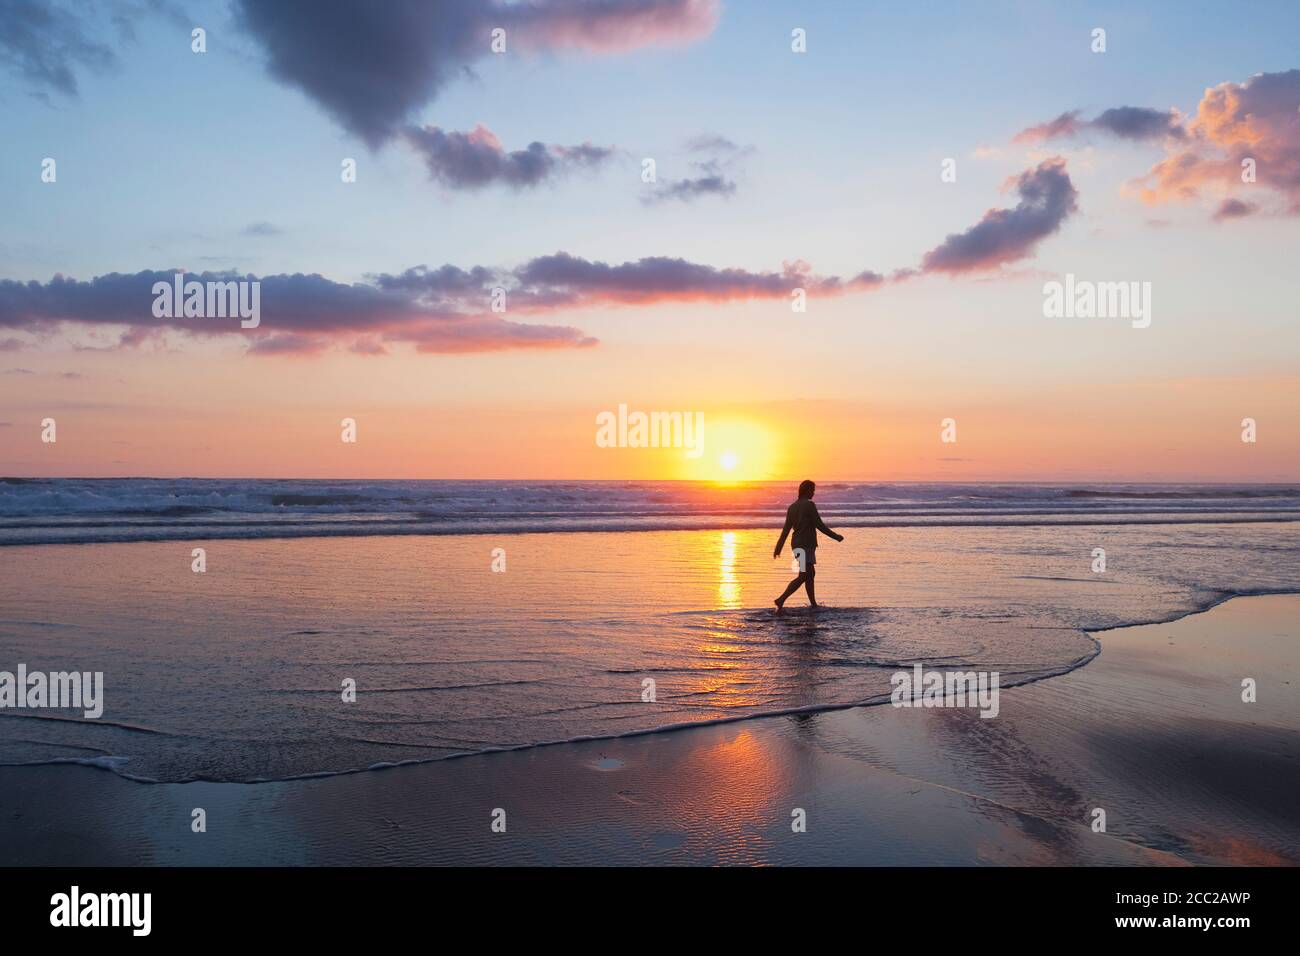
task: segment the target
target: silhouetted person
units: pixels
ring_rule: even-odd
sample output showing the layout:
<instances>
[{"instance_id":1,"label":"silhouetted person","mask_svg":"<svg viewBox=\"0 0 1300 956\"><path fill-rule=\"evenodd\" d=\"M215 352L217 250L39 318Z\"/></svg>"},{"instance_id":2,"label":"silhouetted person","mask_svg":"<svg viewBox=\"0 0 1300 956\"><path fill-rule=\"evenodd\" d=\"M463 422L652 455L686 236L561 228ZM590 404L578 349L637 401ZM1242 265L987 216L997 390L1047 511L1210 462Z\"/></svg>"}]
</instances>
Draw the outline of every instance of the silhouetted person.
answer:
<instances>
[{"instance_id":1,"label":"silhouetted person","mask_svg":"<svg viewBox=\"0 0 1300 956\"><path fill-rule=\"evenodd\" d=\"M805 587L811 606L817 607L814 586L817 530L838 541L842 541L843 537L830 529L823 523L812 499L815 492L815 482L805 479L798 487L798 499L788 507L784 526L774 552L774 557L779 557L787 538L793 529L792 547L800 561L800 573L790 583L780 597L775 599L776 613L780 614L786 601L801 585ZM802 557L798 554L802 548Z\"/></svg>"}]
</instances>

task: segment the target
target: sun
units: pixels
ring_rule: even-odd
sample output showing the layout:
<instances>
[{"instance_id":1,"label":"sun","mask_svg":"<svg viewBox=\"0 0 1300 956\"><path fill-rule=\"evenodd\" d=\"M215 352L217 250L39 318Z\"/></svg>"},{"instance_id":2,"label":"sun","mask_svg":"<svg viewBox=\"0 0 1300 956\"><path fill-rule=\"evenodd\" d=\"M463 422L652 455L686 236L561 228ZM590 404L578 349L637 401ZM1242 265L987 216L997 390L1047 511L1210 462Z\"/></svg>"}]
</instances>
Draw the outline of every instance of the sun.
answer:
<instances>
[{"instance_id":1,"label":"sun","mask_svg":"<svg viewBox=\"0 0 1300 956\"><path fill-rule=\"evenodd\" d=\"M777 431L754 418L720 414L716 416L709 414L700 433L701 440L693 447L682 452L674 471L675 478L732 486L771 479L782 467L783 457Z\"/></svg>"}]
</instances>

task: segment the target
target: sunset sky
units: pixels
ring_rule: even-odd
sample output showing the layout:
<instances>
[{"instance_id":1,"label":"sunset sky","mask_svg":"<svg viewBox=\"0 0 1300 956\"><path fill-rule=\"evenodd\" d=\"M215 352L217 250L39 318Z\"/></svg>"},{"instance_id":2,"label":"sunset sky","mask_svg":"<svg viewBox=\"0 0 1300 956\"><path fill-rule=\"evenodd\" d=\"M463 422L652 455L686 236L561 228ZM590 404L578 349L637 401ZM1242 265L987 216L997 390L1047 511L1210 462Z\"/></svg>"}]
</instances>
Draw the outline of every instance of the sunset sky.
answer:
<instances>
[{"instance_id":1,"label":"sunset sky","mask_svg":"<svg viewBox=\"0 0 1300 956\"><path fill-rule=\"evenodd\" d=\"M404 3L127 3L91 8L0 0L0 214L0 473L14 475L352 477L1290 481L1300 479L1300 285L1300 4L1152 3L755 3L672 0ZM261 321L153 317L152 282L179 270L261 280ZM597 447L595 416L619 408L705 413L706 453ZM1151 327L1120 318L1046 319L1042 286L1070 273L1083 280L1152 283ZM357 419L358 443L339 441L342 418ZM57 419L58 442L41 443L43 418ZM939 441L943 418L957 420L957 443ZM1244 417L1258 421L1257 443L1239 440ZM206 29L207 53L191 52L192 28ZM791 311L792 288L807 289L807 312ZM506 288L506 312L491 311L491 289ZM807 52L791 52L793 29L806 30ZM1255 160L1256 182L1241 182L1242 158ZM505 29L506 52L491 52L493 29ZM655 160L657 182L642 182L643 159ZM1106 52L1092 52L1095 27L1106 29ZM56 160L57 181L41 181L44 159ZM356 182L339 176L346 158L356 160Z\"/></svg>"}]
</instances>

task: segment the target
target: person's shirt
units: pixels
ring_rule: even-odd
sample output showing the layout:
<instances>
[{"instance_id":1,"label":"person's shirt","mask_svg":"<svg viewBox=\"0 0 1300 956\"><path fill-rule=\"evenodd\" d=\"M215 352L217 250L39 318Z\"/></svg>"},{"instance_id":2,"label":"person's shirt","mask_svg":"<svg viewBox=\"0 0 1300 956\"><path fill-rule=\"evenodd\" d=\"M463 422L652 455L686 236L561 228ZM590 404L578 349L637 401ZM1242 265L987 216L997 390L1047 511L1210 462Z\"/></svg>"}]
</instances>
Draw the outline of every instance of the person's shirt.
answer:
<instances>
[{"instance_id":1,"label":"person's shirt","mask_svg":"<svg viewBox=\"0 0 1300 956\"><path fill-rule=\"evenodd\" d=\"M791 548L814 549L817 545L817 530L821 531L829 536L833 535L832 531L824 524L812 499L801 498L792 503L788 508L785 525L781 538L782 543L792 530Z\"/></svg>"}]
</instances>

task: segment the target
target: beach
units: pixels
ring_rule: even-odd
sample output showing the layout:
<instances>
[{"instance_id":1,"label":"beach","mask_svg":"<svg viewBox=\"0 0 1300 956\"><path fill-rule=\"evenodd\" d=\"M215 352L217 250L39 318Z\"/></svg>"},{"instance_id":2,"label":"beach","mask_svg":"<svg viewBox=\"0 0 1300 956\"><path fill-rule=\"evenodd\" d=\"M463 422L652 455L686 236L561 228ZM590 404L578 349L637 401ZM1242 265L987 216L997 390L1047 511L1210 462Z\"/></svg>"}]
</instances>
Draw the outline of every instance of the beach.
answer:
<instances>
[{"instance_id":1,"label":"beach","mask_svg":"<svg viewBox=\"0 0 1300 956\"><path fill-rule=\"evenodd\" d=\"M965 710L861 707L825 713L762 718L665 733L533 748L318 779L259 784L202 783L143 785L88 766L0 768L0 788L5 794L3 858L5 865L452 864L1163 865L1293 865L1300 861L1300 810L1292 797L1300 780L1300 731L1294 647L1300 632L1300 596L1238 597L1177 621L1103 632L1101 655L1069 674L1006 691L996 721ZM1240 674L1259 676L1257 704L1240 702ZM194 807L207 811L207 833L190 832ZM1094 808L1107 810L1106 832L1092 830ZM792 812L806 811L807 832L792 832ZM489 827L495 810L505 810L505 833Z\"/></svg>"}]
</instances>

